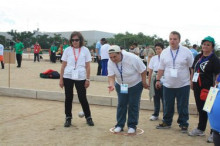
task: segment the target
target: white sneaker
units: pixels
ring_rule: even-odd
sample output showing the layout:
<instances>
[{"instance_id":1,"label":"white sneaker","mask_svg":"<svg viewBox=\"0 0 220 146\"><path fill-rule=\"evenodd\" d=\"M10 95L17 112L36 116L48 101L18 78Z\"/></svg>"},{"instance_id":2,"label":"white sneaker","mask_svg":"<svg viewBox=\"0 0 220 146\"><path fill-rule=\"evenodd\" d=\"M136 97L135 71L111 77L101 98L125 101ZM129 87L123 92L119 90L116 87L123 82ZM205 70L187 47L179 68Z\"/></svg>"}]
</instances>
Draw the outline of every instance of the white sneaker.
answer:
<instances>
[{"instance_id":1,"label":"white sneaker","mask_svg":"<svg viewBox=\"0 0 220 146\"><path fill-rule=\"evenodd\" d=\"M196 128L197 129L195 129L188 133L189 136L205 136L204 132Z\"/></svg>"},{"instance_id":2,"label":"white sneaker","mask_svg":"<svg viewBox=\"0 0 220 146\"><path fill-rule=\"evenodd\" d=\"M121 132L122 128L120 127L116 127L114 130L115 133L117 133Z\"/></svg>"},{"instance_id":3,"label":"white sneaker","mask_svg":"<svg viewBox=\"0 0 220 146\"><path fill-rule=\"evenodd\" d=\"M207 140L208 143L213 143L213 131L212 134L211 133Z\"/></svg>"},{"instance_id":4,"label":"white sneaker","mask_svg":"<svg viewBox=\"0 0 220 146\"><path fill-rule=\"evenodd\" d=\"M128 130L128 134L132 134L136 132L137 131L133 128L130 128L129 126Z\"/></svg>"},{"instance_id":5,"label":"white sneaker","mask_svg":"<svg viewBox=\"0 0 220 146\"><path fill-rule=\"evenodd\" d=\"M152 121L158 120L158 117L156 116L151 116L150 119Z\"/></svg>"}]
</instances>

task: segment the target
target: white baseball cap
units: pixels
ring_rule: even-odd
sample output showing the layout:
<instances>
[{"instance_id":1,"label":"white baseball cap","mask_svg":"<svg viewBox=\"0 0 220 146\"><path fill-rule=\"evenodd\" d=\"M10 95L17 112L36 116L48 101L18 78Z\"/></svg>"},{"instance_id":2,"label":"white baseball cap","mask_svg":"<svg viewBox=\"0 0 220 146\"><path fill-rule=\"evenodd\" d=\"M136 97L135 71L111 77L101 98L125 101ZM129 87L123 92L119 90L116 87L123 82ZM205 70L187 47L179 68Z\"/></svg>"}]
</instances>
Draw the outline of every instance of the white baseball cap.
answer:
<instances>
[{"instance_id":1,"label":"white baseball cap","mask_svg":"<svg viewBox=\"0 0 220 146\"><path fill-rule=\"evenodd\" d=\"M116 45L112 45L112 47L111 45L108 51L108 53L116 53L121 52L121 51L120 47Z\"/></svg>"}]
</instances>

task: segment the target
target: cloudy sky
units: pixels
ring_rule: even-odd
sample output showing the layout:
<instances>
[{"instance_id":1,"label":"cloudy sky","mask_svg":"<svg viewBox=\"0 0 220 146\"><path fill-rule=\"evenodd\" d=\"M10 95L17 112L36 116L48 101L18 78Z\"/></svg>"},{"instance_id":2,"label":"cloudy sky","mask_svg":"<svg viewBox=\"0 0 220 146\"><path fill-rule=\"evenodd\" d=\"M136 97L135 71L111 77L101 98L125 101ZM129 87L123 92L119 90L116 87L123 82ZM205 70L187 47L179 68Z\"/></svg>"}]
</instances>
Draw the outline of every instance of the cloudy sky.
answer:
<instances>
[{"instance_id":1,"label":"cloudy sky","mask_svg":"<svg viewBox=\"0 0 220 146\"><path fill-rule=\"evenodd\" d=\"M142 0L58 0L2 0L0 6L0 32L6 32L12 29L19 31L32 31L39 28L41 32L52 32L71 31L96 30L117 33L124 33L127 31L131 33L135 33L142 32L146 35L150 35L151 36L155 34L164 39L168 39L168 36L171 31L175 30L180 32L182 36L182 41L189 39L191 43L200 44L201 40L208 35L213 36L218 44L220 45L220 4L219 0Z\"/></svg>"}]
</instances>

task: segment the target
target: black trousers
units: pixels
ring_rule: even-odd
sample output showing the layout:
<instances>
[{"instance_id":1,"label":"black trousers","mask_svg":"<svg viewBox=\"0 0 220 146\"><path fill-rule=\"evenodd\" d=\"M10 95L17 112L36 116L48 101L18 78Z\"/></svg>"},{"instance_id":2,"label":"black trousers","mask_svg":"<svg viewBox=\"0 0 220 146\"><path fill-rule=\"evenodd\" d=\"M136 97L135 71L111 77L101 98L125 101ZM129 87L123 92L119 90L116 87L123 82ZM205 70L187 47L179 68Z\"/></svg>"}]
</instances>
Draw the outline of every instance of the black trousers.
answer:
<instances>
[{"instance_id":1,"label":"black trousers","mask_svg":"<svg viewBox=\"0 0 220 146\"><path fill-rule=\"evenodd\" d=\"M101 75L102 66L101 63L101 59L98 58L100 57L96 56L98 65L97 74L97 75Z\"/></svg>"},{"instance_id":2,"label":"black trousers","mask_svg":"<svg viewBox=\"0 0 220 146\"><path fill-rule=\"evenodd\" d=\"M22 57L22 55L20 54L16 54L17 64L18 64L17 67L21 67Z\"/></svg>"},{"instance_id":3,"label":"black trousers","mask_svg":"<svg viewBox=\"0 0 220 146\"><path fill-rule=\"evenodd\" d=\"M91 117L90 107L89 106L86 95L86 88L84 87L85 81L86 80L76 81L78 80L73 80L65 78L62 80L64 81L65 95L65 111L66 117L71 117L72 119L72 109L73 95L73 91L74 85L75 85L77 92L80 104L81 104L83 111L85 115L85 118Z\"/></svg>"},{"instance_id":4,"label":"black trousers","mask_svg":"<svg viewBox=\"0 0 220 146\"><path fill-rule=\"evenodd\" d=\"M4 62L2 60L1 63L2 69L4 69Z\"/></svg>"},{"instance_id":5,"label":"black trousers","mask_svg":"<svg viewBox=\"0 0 220 146\"><path fill-rule=\"evenodd\" d=\"M220 133L216 131L213 131L213 137L214 145L216 146L220 146Z\"/></svg>"},{"instance_id":6,"label":"black trousers","mask_svg":"<svg viewBox=\"0 0 220 146\"><path fill-rule=\"evenodd\" d=\"M39 53L34 53L34 62L36 61L36 57L38 62L40 61L39 58Z\"/></svg>"},{"instance_id":7,"label":"black trousers","mask_svg":"<svg viewBox=\"0 0 220 146\"><path fill-rule=\"evenodd\" d=\"M200 130L205 131L206 129L207 121L208 119L207 112L203 110L203 109L205 102L206 101L202 101L200 98L201 89L198 85L194 83L193 85L194 95L196 103L197 108L199 115L199 120L198 127L196 127Z\"/></svg>"},{"instance_id":8,"label":"black trousers","mask_svg":"<svg viewBox=\"0 0 220 146\"><path fill-rule=\"evenodd\" d=\"M56 56L55 52L51 52L51 54L50 59L52 63L56 63Z\"/></svg>"}]
</instances>

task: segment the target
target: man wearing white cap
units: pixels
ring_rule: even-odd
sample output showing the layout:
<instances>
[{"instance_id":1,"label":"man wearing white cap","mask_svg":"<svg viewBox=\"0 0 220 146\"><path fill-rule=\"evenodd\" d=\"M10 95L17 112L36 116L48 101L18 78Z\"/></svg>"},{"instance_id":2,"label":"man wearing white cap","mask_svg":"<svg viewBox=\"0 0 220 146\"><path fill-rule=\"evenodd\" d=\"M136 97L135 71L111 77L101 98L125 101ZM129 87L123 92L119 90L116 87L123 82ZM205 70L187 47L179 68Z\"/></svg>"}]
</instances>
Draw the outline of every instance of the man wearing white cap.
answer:
<instances>
[{"instance_id":1,"label":"man wearing white cap","mask_svg":"<svg viewBox=\"0 0 220 146\"><path fill-rule=\"evenodd\" d=\"M117 123L115 126L114 132L120 132L122 131L126 121L126 115L128 111L128 119L127 123L128 129L128 134L134 134L136 131L136 127L138 123L140 102L141 94L144 87L145 89L149 87L147 83L146 82L146 67L142 61L139 57L131 53L125 51L121 51L119 46L115 45L114 45L110 47L108 52L110 60L108 62L108 80L109 84L108 88L111 93L115 88L118 96L117 117Z\"/></svg>"}]
</instances>

